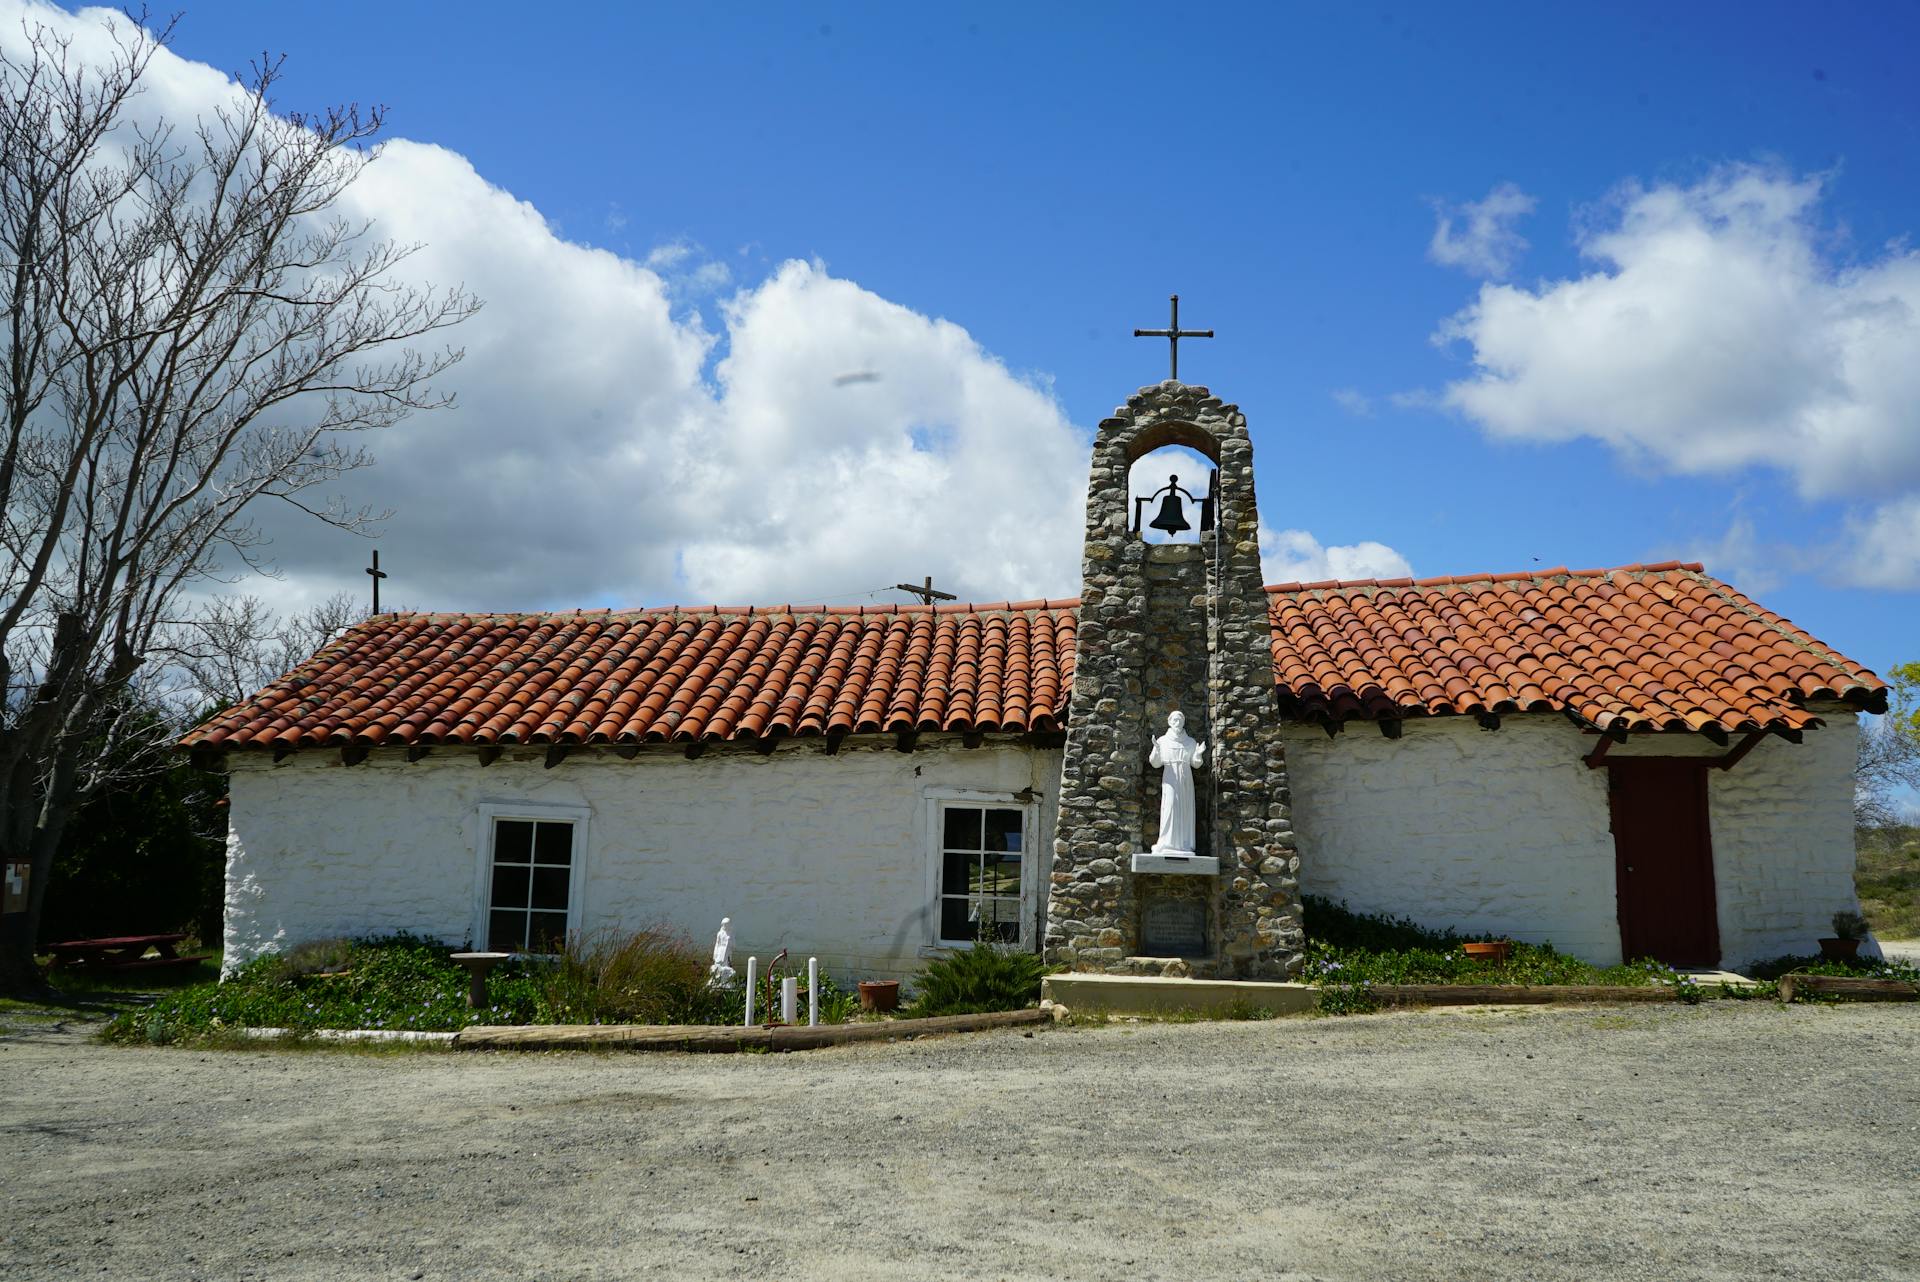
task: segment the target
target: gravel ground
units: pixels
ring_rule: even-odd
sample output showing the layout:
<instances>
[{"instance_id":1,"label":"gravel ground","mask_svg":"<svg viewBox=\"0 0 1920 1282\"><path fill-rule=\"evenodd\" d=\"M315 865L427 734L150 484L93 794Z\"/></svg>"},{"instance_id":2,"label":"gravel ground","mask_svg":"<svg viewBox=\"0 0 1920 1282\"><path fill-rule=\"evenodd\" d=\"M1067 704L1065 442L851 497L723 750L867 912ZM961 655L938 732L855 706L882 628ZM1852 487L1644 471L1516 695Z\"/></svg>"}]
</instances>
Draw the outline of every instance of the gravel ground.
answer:
<instances>
[{"instance_id":1,"label":"gravel ground","mask_svg":"<svg viewBox=\"0 0 1920 1282\"><path fill-rule=\"evenodd\" d=\"M1061 1278L1912 1279L1920 1276L1920 1008L1894 1006L1802 1007L1722 1002L1692 1007L1437 1012L1250 1024L1131 1024L999 1033L786 1055L124 1050L89 1042L84 1030L17 1026L0 1039L0 1178L11 1216L0 1234L0 1276L42 1278Z\"/></svg>"}]
</instances>

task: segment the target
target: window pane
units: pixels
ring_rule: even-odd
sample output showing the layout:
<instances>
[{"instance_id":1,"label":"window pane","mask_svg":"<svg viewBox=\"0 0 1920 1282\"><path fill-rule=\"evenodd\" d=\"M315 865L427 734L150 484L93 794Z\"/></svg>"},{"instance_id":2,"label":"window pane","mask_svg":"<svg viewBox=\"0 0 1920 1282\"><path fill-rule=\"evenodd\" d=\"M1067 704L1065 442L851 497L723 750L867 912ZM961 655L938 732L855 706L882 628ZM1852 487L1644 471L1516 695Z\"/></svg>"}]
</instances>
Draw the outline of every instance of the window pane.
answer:
<instances>
[{"instance_id":1,"label":"window pane","mask_svg":"<svg viewBox=\"0 0 1920 1282\"><path fill-rule=\"evenodd\" d=\"M1021 891L1021 876L1022 866L1020 857L1016 855L987 855L985 863L985 874L982 879L981 888L985 893L1017 897Z\"/></svg>"},{"instance_id":2,"label":"window pane","mask_svg":"<svg viewBox=\"0 0 1920 1282\"><path fill-rule=\"evenodd\" d=\"M495 908L522 908L527 907L530 869L524 866L496 866L493 870L491 906Z\"/></svg>"},{"instance_id":3,"label":"window pane","mask_svg":"<svg viewBox=\"0 0 1920 1282\"><path fill-rule=\"evenodd\" d=\"M494 857L496 861L526 863L531 861L530 857L534 824L528 821L503 819L496 821L495 829Z\"/></svg>"},{"instance_id":4,"label":"window pane","mask_svg":"<svg viewBox=\"0 0 1920 1282\"><path fill-rule=\"evenodd\" d=\"M544 822L537 826L535 857L537 862L550 865L570 865L573 827L570 823Z\"/></svg>"},{"instance_id":5,"label":"window pane","mask_svg":"<svg viewBox=\"0 0 1920 1282\"><path fill-rule=\"evenodd\" d=\"M539 867L533 870L531 905L536 910L557 910L563 912L568 908L568 886L570 870L565 868Z\"/></svg>"},{"instance_id":6,"label":"window pane","mask_svg":"<svg viewBox=\"0 0 1920 1282\"><path fill-rule=\"evenodd\" d=\"M529 942L528 951L540 953L551 953L560 951L564 944L566 935L566 913L534 912L529 914L530 922L528 930Z\"/></svg>"},{"instance_id":7,"label":"window pane","mask_svg":"<svg viewBox=\"0 0 1920 1282\"><path fill-rule=\"evenodd\" d=\"M967 853L947 852L943 857L942 883L939 889L944 894L963 894L968 891L970 882L978 862L978 857Z\"/></svg>"},{"instance_id":8,"label":"window pane","mask_svg":"<svg viewBox=\"0 0 1920 1282\"><path fill-rule=\"evenodd\" d=\"M978 850L981 844L981 811L975 808L962 806L949 806L944 809L944 844L946 848Z\"/></svg>"},{"instance_id":9,"label":"window pane","mask_svg":"<svg viewBox=\"0 0 1920 1282\"><path fill-rule=\"evenodd\" d=\"M489 951L524 952L526 917L524 912L508 911L495 911L490 914L488 947Z\"/></svg>"},{"instance_id":10,"label":"window pane","mask_svg":"<svg viewBox=\"0 0 1920 1282\"><path fill-rule=\"evenodd\" d=\"M971 941L975 936L975 927L970 918L968 901L963 898L943 898L940 902L941 920L939 936L944 941Z\"/></svg>"},{"instance_id":11,"label":"window pane","mask_svg":"<svg viewBox=\"0 0 1920 1282\"><path fill-rule=\"evenodd\" d=\"M1002 942L1018 942L1020 931L1020 905L1018 900L1001 898L982 900L979 908L981 921L986 928L986 935Z\"/></svg>"},{"instance_id":12,"label":"window pane","mask_svg":"<svg viewBox=\"0 0 1920 1282\"><path fill-rule=\"evenodd\" d=\"M1019 853L1022 847L1022 811L1006 809L992 809L984 812L985 832L985 849L989 851Z\"/></svg>"}]
</instances>

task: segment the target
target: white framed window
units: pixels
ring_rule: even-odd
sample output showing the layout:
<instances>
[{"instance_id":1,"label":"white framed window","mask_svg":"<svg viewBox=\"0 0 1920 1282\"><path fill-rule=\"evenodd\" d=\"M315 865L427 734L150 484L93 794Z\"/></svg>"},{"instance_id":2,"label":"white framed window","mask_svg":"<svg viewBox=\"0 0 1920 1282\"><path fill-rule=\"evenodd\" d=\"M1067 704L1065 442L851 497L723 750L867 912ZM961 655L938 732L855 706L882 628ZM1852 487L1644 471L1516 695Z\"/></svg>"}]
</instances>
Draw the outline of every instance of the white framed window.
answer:
<instances>
[{"instance_id":1,"label":"white framed window","mask_svg":"<svg viewBox=\"0 0 1920 1282\"><path fill-rule=\"evenodd\" d=\"M480 807L479 874L476 892L476 946L485 950L520 953L553 953L580 925L588 811L583 807L521 804L488 804Z\"/></svg>"},{"instance_id":2,"label":"white framed window","mask_svg":"<svg viewBox=\"0 0 1920 1282\"><path fill-rule=\"evenodd\" d=\"M1034 850L1035 808L1010 795L958 792L930 796L928 817L931 920L930 943L937 947L967 947L980 939L1029 948L1037 946L1036 917L1039 871Z\"/></svg>"}]
</instances>

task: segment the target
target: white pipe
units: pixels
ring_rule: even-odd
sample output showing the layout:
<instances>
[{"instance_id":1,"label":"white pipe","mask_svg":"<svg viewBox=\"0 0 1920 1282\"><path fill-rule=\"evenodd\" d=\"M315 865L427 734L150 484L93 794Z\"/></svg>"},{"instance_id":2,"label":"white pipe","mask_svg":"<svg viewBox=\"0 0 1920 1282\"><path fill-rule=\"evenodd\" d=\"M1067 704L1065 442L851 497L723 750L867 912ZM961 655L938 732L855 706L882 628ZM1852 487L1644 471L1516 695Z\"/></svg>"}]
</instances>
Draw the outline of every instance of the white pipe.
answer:
<instances>
[{"instance_id":1,"label":"white pipe","mask_svg":"<svg viewBox=\"0 0 1920 1282\"><path fill-rule=\"evenodd\" d=\"M747 960L746 970L745 1011L744 1025L751 1028L754 1024L754 1009L758 975L758 967L757 956L750 956Z\"/></svg>"},{"instance_id":2,"label":"white pipe","mask_svg":"<svg viewBox=\"0 0 1920 1282\"><path fill-rule=\"evenodd\" d=\"M809 1026L817 1026L819 1022L819 975L817 958L808 958L808 994Z\"/></svg>"},{"instance_id":3,"label":"white pipe","mask_svg":"<svg viewBox=\"0 0 1920 1282\"><path fill-rule=\"evenodd\" d=\"M790 976L783 979L781 983L781 1014L782 1022L790 1026L797 1022L797 977Z\"/></svg>"}]
</instances>

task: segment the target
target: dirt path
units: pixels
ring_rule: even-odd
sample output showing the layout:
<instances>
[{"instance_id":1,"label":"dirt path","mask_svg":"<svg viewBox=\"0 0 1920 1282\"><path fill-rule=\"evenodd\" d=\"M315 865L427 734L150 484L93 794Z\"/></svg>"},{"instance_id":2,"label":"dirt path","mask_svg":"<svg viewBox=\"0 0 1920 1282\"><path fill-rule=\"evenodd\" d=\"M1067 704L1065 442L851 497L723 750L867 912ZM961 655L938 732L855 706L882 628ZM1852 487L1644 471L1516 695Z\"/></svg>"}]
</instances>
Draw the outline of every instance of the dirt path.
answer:
<instances>
[{"instance_id":1,"label":"dirt path","mask_svg":"<svg viewBox=\"0 0 1920 1282\"><path fill-rule=\"evenodd\" d=\"M0 1276L30 1278L1071 1278L1912 1279L1920 1273L1920 1014L1909 1007L1792 1008L1762 1002L1681 1007L1406 1014L1235 1025L1147 1025L1017 1032L779 1056L123 1051L37 1028L0 1039L0 1176L11 1216L0 1234Z\"/></svg>"}]
</instances>

